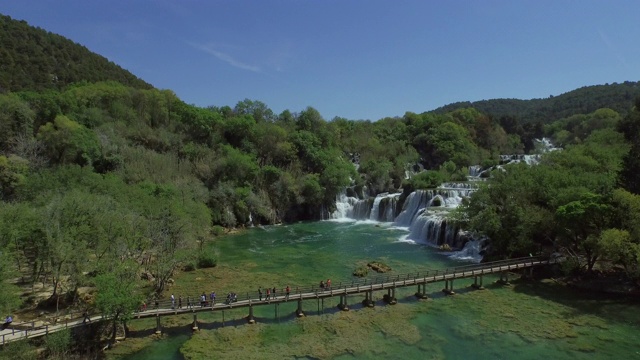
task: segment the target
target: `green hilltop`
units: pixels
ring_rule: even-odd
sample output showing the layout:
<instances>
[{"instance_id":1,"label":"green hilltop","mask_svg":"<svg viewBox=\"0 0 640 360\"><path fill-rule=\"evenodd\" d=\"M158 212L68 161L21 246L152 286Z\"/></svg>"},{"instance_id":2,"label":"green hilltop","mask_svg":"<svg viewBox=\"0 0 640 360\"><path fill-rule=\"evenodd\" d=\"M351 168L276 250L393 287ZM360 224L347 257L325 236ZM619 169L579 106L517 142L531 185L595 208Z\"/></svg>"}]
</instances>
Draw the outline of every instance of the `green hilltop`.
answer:
<instances>
[{"instance_id":1,"label":"green hilltop","mask_svg":"<svg viewBox=\"0 0 640 360\"><path fill-rule=\"evenodd\" d=\"M586 114L591 113L601 108L609 108L623 115L630 111L633 100L640 95L640 82L626 81L621 83L587 86L567 92L557 96L552 96L548 98L524 100L516 99L494 99L471 102L458 102L446 105L430 111L439 114L447 113L458 109L472 107L482 112L498 118L507 117L515 117L524 123L533 122L547 123L576 114Z\"/></svg>"},{"instance_id":2,"label":"green hilltop","mask_svg":"<svg viewBox=\"0 0 640 360\"><path fill-rule=\"evenodd\" d=\"M24 21L13 20L10 16L0 15L0 92L11 91L55 89L62 89L70 84L83 81L94 82L112 80L138 89L150 89L152 86L104 57L92 52L85 47L66 38L39 28L30 26Z\"/></svg>"}]
</instances>

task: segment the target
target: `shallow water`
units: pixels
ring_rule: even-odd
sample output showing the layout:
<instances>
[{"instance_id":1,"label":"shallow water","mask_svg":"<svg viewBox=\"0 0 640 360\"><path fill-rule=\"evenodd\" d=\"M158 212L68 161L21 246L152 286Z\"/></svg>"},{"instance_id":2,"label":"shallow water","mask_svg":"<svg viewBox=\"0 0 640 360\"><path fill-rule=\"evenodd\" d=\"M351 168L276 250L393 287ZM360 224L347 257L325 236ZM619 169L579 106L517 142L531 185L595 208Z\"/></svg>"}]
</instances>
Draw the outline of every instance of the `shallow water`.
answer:
<instances>
[{"instance_id":1,"label":"shallow water","mask_svg":"<svg viewBox=\"0 0 640 360\"><path fill-rule=\"evenodd\" d=\"M219 313L198 317L202 323L200 331L192 335L186 330L190 318L162 319L179 334L146 343L143 350L128 356L111 354L113 358L140 359L196 359L227 358L259 359L272 358L369 359L392 358L415 359L589 359L640 358L640 306L626 299L613 299L571 292L552 282L515 281L507 287L494 284L491 277L485 277L486 291L471 291L468 286L472 280L455 280L455 296L445 296L439 291L443 284L429 285L431 299L418 301L413 296L414 288L398 289L399 304L393 306L383 305L381 292L375 294L376 308L362 308L360 295L348 298L352 311L342 313L334 308L338 301L305 301L303 307L309 317L294 319L295 302L279 305L277 318L275 305L254 307L258 325L245 325L246 309L225 311L225 328ZM244 233L219 239L212 245L219 255L219 266L210 272L185 273L171 291L199 293L213 287L219 294L234 291L242 294L255 291L258 287L310 286L330 277L334 285L352 279L351 273L357 266L373 260L382 261L391 266L393 275L448 267L459 263L431 248L399 241L406 233L401 230L369 223L314 222L252 229ZM133 347L139 339L130 339L121 344L120 353L129 346ZM193 289L194 284L204 289Z\"/></svg>"}]
</instances>

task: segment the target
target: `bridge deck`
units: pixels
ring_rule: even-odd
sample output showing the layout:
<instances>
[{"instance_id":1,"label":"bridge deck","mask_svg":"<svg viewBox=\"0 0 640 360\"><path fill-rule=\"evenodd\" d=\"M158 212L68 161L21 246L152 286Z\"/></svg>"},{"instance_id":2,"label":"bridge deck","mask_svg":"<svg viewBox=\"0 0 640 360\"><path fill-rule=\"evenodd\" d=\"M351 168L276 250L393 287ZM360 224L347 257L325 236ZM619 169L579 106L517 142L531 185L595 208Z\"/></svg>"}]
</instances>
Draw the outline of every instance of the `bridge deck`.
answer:
<instances>
[{"instance_id":1,"label":"bridge deck","mask_svg":"<svg viewBox=\"0 0 640 360\"><path fill-rule=\"evenodd\" d=\"M344 284L340 284L329 289L309 288L298 289L295 293L291 293L288 298L283 294L273 297L268 300L250 296L229 304L221 302L206 306L194 305L177 309L172 308L170 302L163 302L159 308L134 313L135 319L182 314L217 311L275 304L303 300L331 298L335 296L361 294L371 291L377 291L432 283L449 280L460 279L520 269L530 268L534 266L548 264L554 261L534 257L528 258L499 261L491 263L470 265L441 270L432 270L422 273L388 276L381 278L367 279ZM72 328L84 325L84 317L80 316L58 324L37 326L32 322L12 324L6 329L0 331L1 344L18 340L42 336L68 328ZM91 322L106 320L102 315L95 315L90 317Z\"/></svg>"}]
</instances>

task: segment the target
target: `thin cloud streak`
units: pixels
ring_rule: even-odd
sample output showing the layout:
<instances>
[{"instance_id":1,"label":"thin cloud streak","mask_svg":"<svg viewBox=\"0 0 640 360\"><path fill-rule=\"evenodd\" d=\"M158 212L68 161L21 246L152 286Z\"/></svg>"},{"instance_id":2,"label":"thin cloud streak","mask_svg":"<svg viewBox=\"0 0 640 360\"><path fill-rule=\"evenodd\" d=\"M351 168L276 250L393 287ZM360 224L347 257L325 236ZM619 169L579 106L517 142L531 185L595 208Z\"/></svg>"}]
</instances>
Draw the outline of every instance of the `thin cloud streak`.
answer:
<instances>
[{"instance_id":1,"label":"thin cloud streak","mask_svg":"<svg viewBox=\"0 0 640 360\"><path fill-rule=\"evenodd\" d=\"M626 59L620 52L615 45L611 42L609 38L602 30L598 29L598 32L600 37L603 42L609 49L613 54L626 68L630 68L626 60Z\"/></svg>"},{"instance_id":2,"label":"thin cloud streak","mask_svg":"<svg viewBox=\"0 0 640 360\"><path fill-rule=\"evenodd\" d=\"M260 67L252 65L247 64L239 61L235 59L230 55L222 52L215 49L210 45L202 45L190 43L190 45L202 51L212 55L224 62L234 67L244 70L255 72L261 72Z\"/></svg>"}]
</instances>

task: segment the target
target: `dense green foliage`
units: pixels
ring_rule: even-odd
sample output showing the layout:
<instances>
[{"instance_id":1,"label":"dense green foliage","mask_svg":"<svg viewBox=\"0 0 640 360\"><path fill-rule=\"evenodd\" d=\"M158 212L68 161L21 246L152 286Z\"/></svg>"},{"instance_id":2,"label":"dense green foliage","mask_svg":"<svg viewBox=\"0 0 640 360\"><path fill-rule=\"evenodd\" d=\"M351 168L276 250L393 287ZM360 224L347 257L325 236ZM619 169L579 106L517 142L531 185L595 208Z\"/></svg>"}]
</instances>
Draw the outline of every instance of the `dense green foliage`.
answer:
<instances>
[{"instance_id":1,"label":"dense green foliage","mask_svg":"<svg viewBox=\"0 0 640 360\"><path fill-rule=\"evenodd\" d=\"M577 269L584 267L591 271L598 260L606 260L610 264L622 266L629 276L636 279L640 278L640 235L637 221L640 217L640 196L637 191L635 177L631 181L621 182L621 174L629 173L637 163L630 153L637 145L637 133L631 135L628 129L638 129L640 108L637 107L621 121L615 111L603 109L587 115L574 116L551 124L548 129L554 129L556 135L566 132L567 145L565 150L545 154L537 167L520 164L506 167L505 171L494 172L494 176L459 209L457 217L467 228L489 237L492 245L489 257L522 256L545 249L565 252L571 255ZM636 142L626 142L625 137Z\"/></svg>"},{"instance_id":2,"label":"dense green foliage","mask_svg":"<svg viewBox=\"0 0 640 360\"><path fill-rule=\"evenodd\" d=\"M609 108L621 114L627 114L634 99L640 96L640 82L626 81L620 84L616 83L602 85L586 86L560 95L542 99L523 100L515 99L500 99L484 100L473 102L463 102L453 103L433 110L434 113L447 113L458 109L472 107L495 118L514 117L523 123L534 123L541 122L545 124L561 118L567 118L573 115L591 113L601 108Z\"/></svg>"},{"instance_id":3,"label":"dense green foliage","mask_svg":"<svg viewBox=\"0 0 640 360\"><path fill-rule=\"evenodd\" d=\"M112 80L134 87L149 89L151 86L124 69L100 55L90 52L87 48L61 36L30 26L24 21L13 20L11 17L0 14L0 93L7 91L61 89L70 84L82 81L95 82L99 81Z\"/></svg>"}]
</instances>

